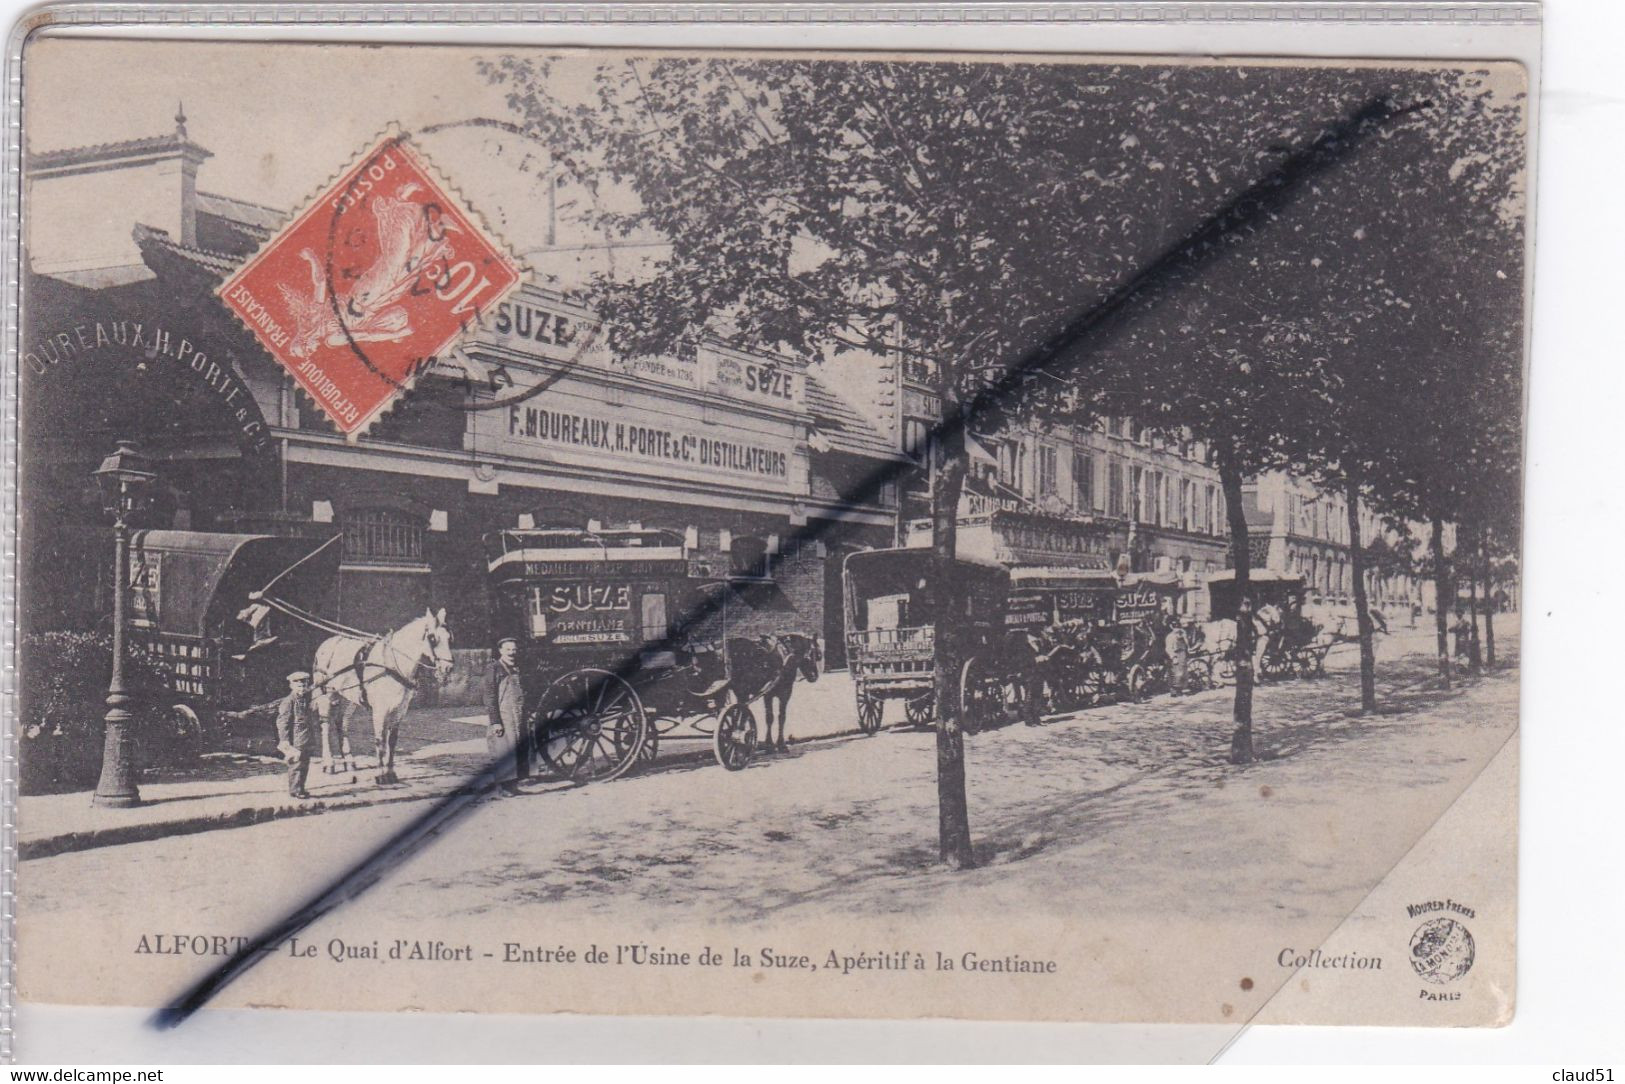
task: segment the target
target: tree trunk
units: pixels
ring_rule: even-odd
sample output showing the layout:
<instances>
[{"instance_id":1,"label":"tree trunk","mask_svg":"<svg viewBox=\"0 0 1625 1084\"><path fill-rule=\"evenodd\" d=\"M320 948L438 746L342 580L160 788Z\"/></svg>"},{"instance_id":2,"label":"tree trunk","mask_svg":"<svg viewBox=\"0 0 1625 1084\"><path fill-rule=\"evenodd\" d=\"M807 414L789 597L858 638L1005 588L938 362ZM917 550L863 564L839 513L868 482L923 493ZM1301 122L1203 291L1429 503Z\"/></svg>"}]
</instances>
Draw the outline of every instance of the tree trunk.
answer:
<instances>
[{"instance_id":1,"label":"tree trunk","mask_svg":"<svg viewBox=\"0 0 1625 1084\"><path fill-rule=\"evenodd\" d=\"M1365 583L1365 555L1360 531L1359 516L1360 487L1357 480L1351 477L1346 484L1353 593L1357 619L1361 672L1360 683L1362 713L1371 713L1377 710L1375 687L1375 665L1373 629Z\"/></svg>"},{"instance_id":2,"label":"tree trunk","mask_svg":"<svg viewBox=\"0 0 1625 1084\"><path fill-rule=\"evenodd\" d=\"M1254 677L1253 662L1256 630L1253 619L1250 595L1250 566L1249 533L1243 508L1241 471L1222 457L1219 462L1221 484L1226 502L1238 605L1236 618L1234 724L1230 759L1233 764L1248 764L1255 760L1252 711Z\"/></svg>"},{"instance_id":3,"label":"tree trunk","mask_svg":"<svg viewBox=\"0 0 1625 1084\"><path fill-rule=\"evenodd\" d=\"M933 611L935 672L936 735L940 860L959 870L975 866L970 834L964 758L964 735L959 682L962 651L959 635L964 593L952 566L956 552L957 512L968 464L963 429L945 425L931 441L932 579L930 590Z\"/></svg>"},{"instance_id":4,"label":"tree trunk","mask_svg":"<svg viewBox=\"0 0 1625 1084\"><path fill-rule=\"evenodd\" d=\"M1469 670L1474 675L1480 674L1482 667L1482 658L1480 650L1478 588L1477 534L1476 528L1471 536L1472 541L1464 545L1458 533L1458 550L1462 553L1463 559L1462 564L1468 571L1470 629L1469 634Z\"/></svg>"},{"instance_id":5,"label":"tree trunk","mask_svg":"<svg viewBox=\"0 0 1625 1084\"><path fill-rule=\"evenodd\" d=\"M1436 621L1438 664L1440 676L1444 687L1448 689L1451 684L1451 666L1449 648L1449 636L1447 612L1447 579L1442 537L1442 519L1436 516L1431 519L1431 536L1430 541L1436 597Z\"/></svg>"},{"instance_id":6,"label":"tree trunk","mask_svg":"<svg viewBox=\"0 0 1625 1084\"><path fill-rule=\"evenodd\" d=\"M1479 537L1480 557L1486 596L1485 615L1485 665L1492 670L1496 665L1493 617L1496 607L1494 596L1494 581L1487 540L1488 531L1482 531Z\"/></svg>"}]
</instances>

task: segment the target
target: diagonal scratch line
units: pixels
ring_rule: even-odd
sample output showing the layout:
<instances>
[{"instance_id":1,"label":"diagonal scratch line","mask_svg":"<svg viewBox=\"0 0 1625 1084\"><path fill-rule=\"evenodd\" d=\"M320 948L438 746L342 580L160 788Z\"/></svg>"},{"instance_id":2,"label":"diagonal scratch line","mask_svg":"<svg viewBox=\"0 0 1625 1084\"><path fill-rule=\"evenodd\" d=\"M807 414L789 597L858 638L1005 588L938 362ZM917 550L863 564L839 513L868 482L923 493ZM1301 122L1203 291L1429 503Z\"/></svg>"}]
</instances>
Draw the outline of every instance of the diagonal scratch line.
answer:
<instances>
[{"instance_id":1,"label":"diagonal scratch line","mask_svg":"<svg viewBox=\"0 0 1625 1084\"><path fill-rule=\"evenodd\" d=\"M1017 359L1006 372L968 404L949 411L930 433L932 441L956 440L989 416L1001 402L1019 398L1033 377L1051 374L1090 336L1134 303L1157 299L1184 284L1221 252L1223 243L1261 229L1270 213L1287 205L1306 182L1346 161L1353 151L1382 125L1431 106L1426 101L1399 108L1385 97L1368 100L1204 219L1197 227L1034 350ZM484 790L496 784L504 772L504 758L496 759L454 794L442 799L313 896L299 908L264 931L157 1012L151 1022L157 1028L175 1028L291 937L366 891L477 802ZM730 589L713 593L683 613L653 651L678 647L687 627L723 611ZM890 463L869 473L844 499L849 506L875 501L883 488L915 469L911 462ZM814 520L790 537L797 544L819 540L838 527L839 521ZM608 673L625 680L639 669L639 654L631 654ZM580 701L587 701L608 678L601 678L583 691Z\"/></svg>"}]
</instances>

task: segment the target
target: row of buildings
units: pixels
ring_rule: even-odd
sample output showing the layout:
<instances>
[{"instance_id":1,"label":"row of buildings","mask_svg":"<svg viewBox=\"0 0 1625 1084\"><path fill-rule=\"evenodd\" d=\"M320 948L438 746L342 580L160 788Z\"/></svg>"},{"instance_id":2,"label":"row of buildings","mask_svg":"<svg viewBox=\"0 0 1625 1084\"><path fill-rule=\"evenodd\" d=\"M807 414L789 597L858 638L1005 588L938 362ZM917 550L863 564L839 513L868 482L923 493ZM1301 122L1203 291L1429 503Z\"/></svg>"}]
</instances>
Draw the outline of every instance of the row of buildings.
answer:
<instances>
[{"instance_id":1,"label":"row of buildings","mask_svg":"<svg viewBox=\"0 0 1625 1084\"><path fill-rule=\"evenodd\" d=\"M67 580L94 567L94 527L106 522L89 475L117 438L135 438L159 463L157 492L144 525L205 530L344 537L336 618L359 628L390 628L431 606L444 606L465 647L489 639L485 538L511 527L659 527L682 533L689 550L712 566L774 575L797 613L761 617L822 635L840 664L840 560L855 549L927 542L916 448L939 409L920 373L893 357L827 364L703 345L684 356L625 360L592 343L593 314L568 302L565 283L543 277L512 295L474 335L456 366L435 369L358 443L347 443L213 296L221 280L273 233L284 212L208 192L200 182L211 152L189 139L183 115L160 137L34 153L27 162L28 254L22 369L25 523L24 582L35 587L25 611L35 627L88 627L106 611ZM1204 577L1229 565L1224 497L1200 442L1160 440L1124 417L1085 427L1034 427L976 449L961 513L961 549L1012 563L1179 572L1190 588L1186 608L1200 612ZM1347 516L1341 502L1282 474L1250 480L1244 495L1255 564L1303 574L1317 595L1339 601L1352 592ZM528 254L537 267L579 266L583 246L558 241L554 251ZM1373 597L1410 604L1415 584L1372 576ZM610 443L583 437L611 425L627 437ZM1366 515L1361 537L1374 537L1380 526ZM673 442L704 454L670 456Z\"/></svg>"},{"instance_id":2,"label":"row of buildings","mask_svg":"<svg viewBox=\"0 0 1625 1084\"><path fill-rule=\"evenodd\" d=\"M976 452L981 463L962 507L960 547L1006 563L1118 568L1125 562L1133 572L1177 572L1189 588L1200 588L1208 575L1231 566L1228 511L1218 475L1200 441L1162 438L1128 418L1108 417L1087 426L1032 425ZM1273 472L1248 479L1242 488L1243 512L1249 526L1251 566L1303 576L1313 600L1335 606L1352 606L1353 569L1346 497L1322 491L1287 472ZM1412 576L1367 569L1367 593L1376 606L1407 607L1422 602L1424 586ZM925 492L922 486L906 496L902 516L910 544L929 544L929 522L924 518ZM919 433L928 425L935 406L924 386L904 386L905 427ZM1369 548L1374 538L1390 544L1395 535L1370 509L1360 508L1360 539ZM1200 615L1206 600L1195 590L1183 602L1186 612Z\"/></svg>"}]
</instances>

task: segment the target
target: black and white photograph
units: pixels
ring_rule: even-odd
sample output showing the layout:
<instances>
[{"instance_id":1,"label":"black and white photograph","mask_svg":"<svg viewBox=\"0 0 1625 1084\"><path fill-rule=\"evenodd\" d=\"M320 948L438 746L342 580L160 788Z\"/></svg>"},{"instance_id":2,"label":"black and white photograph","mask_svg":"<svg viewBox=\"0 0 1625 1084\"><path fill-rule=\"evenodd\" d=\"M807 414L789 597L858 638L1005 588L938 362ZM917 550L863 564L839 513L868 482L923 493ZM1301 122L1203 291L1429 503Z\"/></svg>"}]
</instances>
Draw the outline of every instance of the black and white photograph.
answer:
<instances>
[{"instance_id":1,"label":"black and white photograph","mask_svg":"<svg viewBox=\"0 0 1625 1084\"><path fill-rule=\"evenodd\" d=\"M41 34L24 52L19 440L17 998L24 1003L140 1007L172 1025L205 1008L1203 1024L1507 1025L1517 1008L1518 782L1531 134L1529 70L1515 61L388 45L104 39Z\"/></svg>"}]
</instances>

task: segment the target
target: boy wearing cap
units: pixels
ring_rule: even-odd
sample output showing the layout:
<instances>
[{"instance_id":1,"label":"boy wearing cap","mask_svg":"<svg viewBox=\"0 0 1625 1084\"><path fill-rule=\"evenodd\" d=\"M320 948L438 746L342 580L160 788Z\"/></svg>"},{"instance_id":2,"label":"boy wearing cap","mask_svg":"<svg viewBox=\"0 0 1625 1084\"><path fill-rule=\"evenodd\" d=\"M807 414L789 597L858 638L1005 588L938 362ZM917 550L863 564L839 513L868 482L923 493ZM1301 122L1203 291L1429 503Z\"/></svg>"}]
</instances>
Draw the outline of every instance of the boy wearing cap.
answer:
<instances>
[{"instance_id":1,"label":"boy wearing cap","mask_svg":"<svg viewBox=\"0 0 1625 1084\"><path fill-rule=\"evenodd\" d=\"M492 665L487 684L485 701L488 713L487 744L499 782L498 795L517 795L520 781L529 777L529 748L523 730L524 697L520 672L517 665L518 640L504 637L497 645L498 657Z\"/></svg>"},{"instance_id":2,"label":"boy wearing cap","mask_svg":"<svg viewBox=\"0 0 1625 1084\"><path fill-rule=\"evenodd\" d=\"M301 799L311 798L306 788L310 761L319 746L319 720L311 699L312 678L308 672L298 671L288 675L290 693L278 703L276 723L279 747L289 763L288 788L290 796Z\"/></svg>"}]
</instances>

